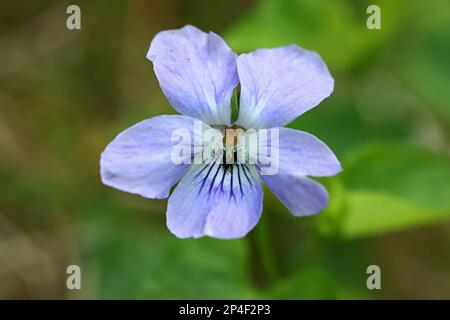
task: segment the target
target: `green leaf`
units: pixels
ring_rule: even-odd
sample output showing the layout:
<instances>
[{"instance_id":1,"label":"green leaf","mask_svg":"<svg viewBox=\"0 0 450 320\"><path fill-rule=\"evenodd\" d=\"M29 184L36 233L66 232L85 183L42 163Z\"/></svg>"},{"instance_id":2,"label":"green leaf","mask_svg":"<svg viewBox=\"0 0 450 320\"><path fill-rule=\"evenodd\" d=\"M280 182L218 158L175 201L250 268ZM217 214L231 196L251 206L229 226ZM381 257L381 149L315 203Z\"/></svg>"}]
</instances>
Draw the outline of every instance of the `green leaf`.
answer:
<instances>
[{"instance_id":1,"label":"green leaf","mask_svg":"<svg viewBox=\"0 0 450 320\"><path fill-rule=\"evenodd\" d=\"M240 89L240 85L239 85L234 89L231 102L231 122L235 122L238 118L239 114L239 105Z\"/></svg>"},{"instance_id":2,"label":"green leaf","mask_svg":"<svg viewBox=\"0 0 450 320\"><path fill-rule=\"evenodd\" d=\"M432 223L444 218L450 218L450 210L427 209L414 204L412 201L407 201L395 196L379 192L360 191L348 192L347 207L341 225L341 234L346 238L352 238L373 235L419 225Z\"/></svg>"},{"instance_id":3,"label":"green leaf","mask_svg":"<svg viewBox=\"0 0 450 320\"><path fill-rule=\"evenodd\" d=\"M393 230L435 222L450 217L450 161L447 156L435 153L420 147L400 144L388 144L370 144L356 150L343 161L344 171L340 176L345 187L345 201L338 206L328 208L318 222L332 222L342 236L349 238L372 235ZM332 187L331 194L332 199L334 190ZM329 234L330 225L326 229ZM338 189L341 195L343 191Z\"/></svg>"},{"instance_id":4,"label":"green leaf","mask_svg":"<svg viewBox=\"0 0 450 320\"><path fill-rule=\"evenodd\" d=\"M361 190L383 192L402 198L425 208L436 209L450 209L450 159L445 155L433 152L417 146L394 143L378 143L376 144L369 144L352 152L349 156L343 159L344 171L340 176L344 181L347 188L354 190Z\"/></svg>"}]
</instances>

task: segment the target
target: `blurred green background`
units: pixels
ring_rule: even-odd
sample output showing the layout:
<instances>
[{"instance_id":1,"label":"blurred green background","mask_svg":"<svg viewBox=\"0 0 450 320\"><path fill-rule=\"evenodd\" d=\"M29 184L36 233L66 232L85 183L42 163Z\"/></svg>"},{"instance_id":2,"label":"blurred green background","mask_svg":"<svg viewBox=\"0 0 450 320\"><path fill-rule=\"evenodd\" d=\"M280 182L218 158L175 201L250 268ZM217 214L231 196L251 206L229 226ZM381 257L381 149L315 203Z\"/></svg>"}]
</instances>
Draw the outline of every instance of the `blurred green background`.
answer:
<instances>
[{"instance_id":1,"label":"blurred green background","mask_svg":"<svg viewBox=\"0 0 450 320\"><path fill-rule=\"evenodd\" d=\"M2 3L0 17L0 298L46 298L233 299L249 298L330 299L450 298L450 2L445 0L421 1L392 0L380 1L245 0L93 1L21 1ZM177 240L165 227L165 201L148 200L103 186L99 178L99 154L117 133L140 120L161 114L174 113L159 88L150 63L145 57L151 38L160 30L180 27L188 23L220 34L238 54L260 47L271 47L295 43L321 54L336 79L336 87L333 96L288 126L312 132L327 143L342 161L344 172L338 176L321 180L328 188L331 198L329 207L317 216L294 219L273 195L266 191L262 221L246 238L229 241L211 239ZM82 271L82 291L66 289L66 266L78 264ZM66 6L77 3L81 8L81 30L68 31L66 27ZM371 3L381 7L382 30L368 30L366 8ZM373 263L381 267L382 290L368 290L366 268Z\"/></svg>"}]
</instances>

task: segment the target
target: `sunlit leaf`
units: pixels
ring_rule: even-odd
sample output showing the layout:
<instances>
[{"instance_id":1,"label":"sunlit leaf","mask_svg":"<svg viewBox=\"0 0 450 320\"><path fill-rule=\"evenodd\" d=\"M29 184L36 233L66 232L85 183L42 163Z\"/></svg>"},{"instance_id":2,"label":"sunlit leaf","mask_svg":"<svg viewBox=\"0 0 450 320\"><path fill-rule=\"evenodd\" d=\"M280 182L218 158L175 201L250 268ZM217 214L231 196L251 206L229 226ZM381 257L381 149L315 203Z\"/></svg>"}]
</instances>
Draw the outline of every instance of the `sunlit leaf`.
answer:
<instances>
[{"instance_id":1,"label":"sunlit leaf","mask_svg":"<svg viewBox=\"0 0 450 320\"><path fill-rule=\"evenodd\" d=\"M333 227L345 237L355 237L371 235L418 225L427 224L450 218L450 162L447 156L434 153L419 147L399 144L385 144L368 145L353 152L344 160L344 172L340 175L345 189L345 196L338 206L330 206L323 214L318 222L326 224L327 228L318 228L326 233L332 233ZM335 193L335 187L330 189L332 197Z\"/></svg>"},{"instance_id":2,"label":"sunlit leaf","mask_svg":"<svg viewBox=\"0 0 450 320\"><path fill-rule=\"evenodd\" d=\"M411 202L392 195L386 194L380 192L358 191L348 193L347 204L341 226L341 234L346 238L351 238L363 236L374 235L382 233L435 222L445 218L450 220L450 209L444 210L433 209L433 210L421 207Z\"/></svg>"}]
</instances>

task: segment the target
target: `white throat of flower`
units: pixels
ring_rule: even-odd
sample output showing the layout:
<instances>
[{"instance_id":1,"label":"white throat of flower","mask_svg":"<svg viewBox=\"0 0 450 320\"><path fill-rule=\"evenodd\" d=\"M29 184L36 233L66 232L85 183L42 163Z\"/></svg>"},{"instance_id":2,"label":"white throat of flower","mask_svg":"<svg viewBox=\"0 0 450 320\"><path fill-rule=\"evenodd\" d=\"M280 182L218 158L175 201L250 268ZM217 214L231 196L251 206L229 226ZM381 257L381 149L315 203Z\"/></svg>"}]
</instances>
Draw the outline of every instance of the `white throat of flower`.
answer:
<instances>
[{"instance_id":1,"label":"white throat of flower","mask_svg":"<svg viewBox=\"0 0 450 320\"><path fill-rule=\"evenodd\" d=\"M256 159L257 141L255 132L244 131L243 128L236 126L230 127L216 128L204 135L202 148L201 152L195 155L196 161L201 159L201 163L208 163L213 162L223 164L224 166L236 164L254 164Z\"/></svg>"}]
</instances>

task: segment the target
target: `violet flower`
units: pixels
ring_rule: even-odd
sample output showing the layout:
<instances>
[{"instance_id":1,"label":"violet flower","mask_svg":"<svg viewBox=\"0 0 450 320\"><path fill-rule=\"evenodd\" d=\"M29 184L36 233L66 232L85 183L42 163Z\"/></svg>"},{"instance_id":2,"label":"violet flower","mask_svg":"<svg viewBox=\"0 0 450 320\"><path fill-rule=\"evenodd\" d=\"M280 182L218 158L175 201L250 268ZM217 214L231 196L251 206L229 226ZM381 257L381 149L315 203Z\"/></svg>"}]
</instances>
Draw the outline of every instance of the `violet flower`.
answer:
<instances>
[{"instance_id":1,"label":"violet flower","mask_svg":"<svg viewBox=\"0 0 450 320\"><path fill-rule=\"evenodd\" d=\"M167 210L167 227L179 238L208 236L225 239L243 237L256 225L261 216L263 193L261 182L265 183L268 187L295 216L315 214L325 208L328 202L328 195L324 187L306 176L330 176L342 171L339 161L327 145L309 133L282 127L318 104L333 92L334 81L321 57L317 54L294 45L269 49L259 49L246 54L236 55L218 35L212 32L206 33L190 25L180 29L163 31L157 34L151 43L147 58L153 62L154 70L162 90L172 106L183 115L161 115L142 121L120 133L106 148L101 156L101 177L104 184L120 190L140 195L147 198L160 199L169 197ZM174 131L181 128L189 132L193 138L191 144L205 146L205 141L195 131L195 122L200 120L204 128L214 128L222 133L229 127L260 130L278 130L277 153L278 168L276 174L261 174L262 163L225 163L217 160L194 164L173 162L171 156L176 142L171 138ZM231 117L231 101L234 89L240 84L239 113L237 120L233 124ZM270 148L272 139L262 140ZM197 155L190 153L187 160L192 160ZM226 150L225 141L218 146ZM169 198L170 189L178 183Z\"/></svg>"}]
</instances>

